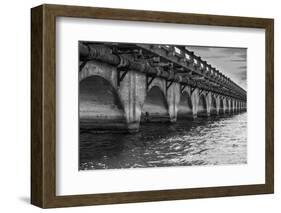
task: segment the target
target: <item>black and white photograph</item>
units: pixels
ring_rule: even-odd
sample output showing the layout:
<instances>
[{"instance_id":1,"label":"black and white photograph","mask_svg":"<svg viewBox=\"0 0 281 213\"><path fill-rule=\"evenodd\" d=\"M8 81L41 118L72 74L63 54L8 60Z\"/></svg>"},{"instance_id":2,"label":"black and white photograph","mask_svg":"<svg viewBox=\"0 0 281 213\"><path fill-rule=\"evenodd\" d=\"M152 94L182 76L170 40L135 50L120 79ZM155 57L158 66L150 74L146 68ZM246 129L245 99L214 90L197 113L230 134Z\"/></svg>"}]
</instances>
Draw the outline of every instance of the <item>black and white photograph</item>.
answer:
<instances>
[{"instance_id":1,"label":"black and white photograph","mask_svg":"<svg viewBox=\"0 0 281 213\"><path fill-rule=\"evenodd\" d=\"M120 43L110 42L79 41L79 166L79 170L138 168L214 165L247 164L247 48L221 47L162 44Z\"/></svg>"},{"instance_id":2,"label":"black and white photograph","mask_svg":"<svg viewBox=\"0 0 281 213\"><path fill-rule=\"evenodd\" d=\"M207 14L187 8L188 12L173 12L169 10L157 10L129 9L125 7L96 7L76 5L64 5L42 4L31 9L31 37L30 72L31 112L30 183L29 192L32 204L41 208L51 208L130 203L165 201L222 197L233 201L232 196L270 194L274 193L274 102L274 30L274 19L255 16L244 16L241 12L230 15L223 15L213 12L221 7L215 6ZM200 205L195 201L194 210L202 206L202 211L211 209L205 205ZM227 203L223 206L213 203L216 210L218 206L225 211L231 205ZM253 204L247 197L248 208L252 208Z\"/></svg>"}]
</instances>

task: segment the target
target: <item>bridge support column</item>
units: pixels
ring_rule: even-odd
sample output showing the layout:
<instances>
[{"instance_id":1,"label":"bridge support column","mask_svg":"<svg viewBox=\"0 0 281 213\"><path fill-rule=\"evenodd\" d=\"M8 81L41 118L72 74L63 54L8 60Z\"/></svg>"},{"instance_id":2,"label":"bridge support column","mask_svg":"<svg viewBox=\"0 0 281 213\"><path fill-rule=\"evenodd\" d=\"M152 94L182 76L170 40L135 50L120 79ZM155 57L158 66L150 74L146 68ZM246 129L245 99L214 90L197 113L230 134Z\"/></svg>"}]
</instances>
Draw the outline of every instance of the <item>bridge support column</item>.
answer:
<instances>
[{"instance_id":1,"label":"bridge support column","mask_svg":"<svg viewBox=\"0 0 281 213\"><path fill-rule=\"evenodd\" d=\"M178 103L179 105L180 99L180 84L178 83L173 83L167 90L167 101L169 110L170 122L174 123L175 122L177 121Z\"/></svg>"},{"instance_id":2,"label":"bridge support column","mask_svg":"<svg viewBox=\"0 0 281 213\"><path fill-rule=\"evenodd\" d=\"M199 90L198 88L194 88L191 94L191 98L193 105L192 112L193 110L193 117L196 118L198 117L198 113L197 115L198 110L199 94Z\"/></svg>"},{"instance_id":3,"label":"bridge support column","mask_svg":"<svg viewBox=\"0 0 281 213\"><path fill-rule=\"evenodd\" d=\"M146 95L146 79L145 75L142 74L134 71L129 71L124 78L120 85L119 89L119 93L124 106L125 115L127 124L127 127L129 132L133 132L138 131L140 123L141 114L142 106L144 102Z\"/></svg>"},{"instance_id":4,"label":"bridge support column","mask_svg":"<svg viewBox=\"0 0 281 213\"><path fill-rule=\"evenodd\" d=\"M192 96L193 108L194 117L206 117L210 116L209 99L207 95L206 97L205 91L200 90L200 89L197 88L193 91Z\"/></svg>"},{"instance_id":5,"label":"bridge support column","mask_svg":"<svg viewBox=\"0 0 281 213\"><path fill-rule=\"evenodd\" d=\"M217 96L215 97L216 105L216 114L219 115L220 115L220 100L219 96Z\"/></svg>"}]
</instances>

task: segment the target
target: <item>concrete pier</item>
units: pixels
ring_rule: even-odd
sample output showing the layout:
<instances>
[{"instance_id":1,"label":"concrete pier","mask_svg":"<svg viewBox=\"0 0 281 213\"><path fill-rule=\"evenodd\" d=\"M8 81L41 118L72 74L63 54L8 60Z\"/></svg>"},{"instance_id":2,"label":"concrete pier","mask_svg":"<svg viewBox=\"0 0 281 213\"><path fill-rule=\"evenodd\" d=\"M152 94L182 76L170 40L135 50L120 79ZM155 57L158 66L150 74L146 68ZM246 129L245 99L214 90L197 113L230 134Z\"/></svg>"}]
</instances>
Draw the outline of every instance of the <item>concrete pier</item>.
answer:
<instances>
[{"instance_id":1,"label":"concrete pier","mask_svg":"<svg viewBox=\"0 0 281 213\"><path fill-rule=\"evenodd\" d=\"M136 65L123 65L129 62L121 62L117 60L111 61L99 58L100 56L89 60L83 60L80 56L79 85L79 93L80 127L99 130L108 130L133 132L138 131L141 122L175 122L179 119L224 115L225 114L238 113L246 110L246 100L244 92L240 88L234 91L236 93L243 93L236 95L230 89L220 90L212 86L208 87L197 82L197 86L188 79L183 82L181 75L175 75L171 78L170 74L165 77L164 72L160 70L156 74L157 68L154 74L144 72L149 68L144 68L142 72L136 69L141 69ZM122 65L113 65L118 62L124 64ZM87 52L82 54L87 56ZM205 84L209 84L207 80ZM135 70L130 68L135 67Z\"/></svg>"}]
</instances>

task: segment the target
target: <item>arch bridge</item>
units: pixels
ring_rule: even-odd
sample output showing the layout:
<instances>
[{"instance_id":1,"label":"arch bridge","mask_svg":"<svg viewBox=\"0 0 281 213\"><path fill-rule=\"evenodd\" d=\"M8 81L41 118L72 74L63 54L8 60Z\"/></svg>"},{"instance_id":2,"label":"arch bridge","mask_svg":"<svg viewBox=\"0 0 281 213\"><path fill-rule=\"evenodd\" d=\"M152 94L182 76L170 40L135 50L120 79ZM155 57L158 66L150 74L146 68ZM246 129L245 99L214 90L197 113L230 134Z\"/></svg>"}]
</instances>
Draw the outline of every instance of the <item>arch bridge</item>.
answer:
<instances>
[{"instance_id":1,"label":"arch bridge","mask_svg":"<svg viewBox=\"0 0 281 213\"><path fill-rule=\"evenodd\" d=\"M140 123L145 121L156 122L175 122L180 119L213 116L219 116L246 111L246 92L229 78L183 46L140 44L101 43L87 42L79 42L79 94L80 126L99 130L107 130L138 131Z\"/></svg>"}]
</instances>

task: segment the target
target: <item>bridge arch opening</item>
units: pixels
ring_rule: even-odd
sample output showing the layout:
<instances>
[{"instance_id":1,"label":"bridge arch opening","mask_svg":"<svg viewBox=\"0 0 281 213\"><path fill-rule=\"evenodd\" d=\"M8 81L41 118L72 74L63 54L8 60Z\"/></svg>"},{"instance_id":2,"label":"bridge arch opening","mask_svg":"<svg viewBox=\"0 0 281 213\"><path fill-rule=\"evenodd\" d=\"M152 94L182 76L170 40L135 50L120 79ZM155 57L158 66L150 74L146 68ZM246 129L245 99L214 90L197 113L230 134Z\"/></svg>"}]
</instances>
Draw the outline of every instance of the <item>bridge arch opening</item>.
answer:
<instances>
[{"instance_id":1,"label":"bridge arch opening","mask_svg":"<svg viewBox=\"0 0 281 213\"><path fill-rule=\"evenodd\" d=\"M220 114L224 114L224 110L223 99L221 98L219 102L219 112Z\"/></svg>"},{"instance_id":2,"label":"bridge arch opening","mask_svg":"<svg viewBox=\"0 0 281 213\"><path fill-rule=\"evenodd\" d=\"M238 102L234 101L233 110L235 114L237 111L237 103Z\"/></svg>"},{"instance_id":3,"label":"bridge arch opening","mask_svg":"<svg viewBox=\"0 0 281 213\"><path fill-rule=\"evenodd\" d=\"M226 99L225 104L226 106L225 111L226 113L230 113L229 102L230 101Z\"/></svg>"},{"instance_id":4,"label":"bridge arch opening","mask_svg":"<svg viewBox=\"0 0 281 213\"><path fill-rule=\"evenodd\" d=\"M230 108L229 112L232 113L234 112L234 105L232 99L230 102Z\"/></svg>"},{"instance_id":5,"label":"bridge arch opening","mask_svg":"<svg viewBox=\"0 0 281 213\"><path fill-rule=\"evenodd\" d=\"M168 104L165 96L161 89L157 86L153 86L147 93L146 98L144 104L142 108L141 118L141 122L160 122L169 121L170 119L168 108Z\"/></svg>"},{"instance_id":6,"label":"bridge arch opening","mask_svg":"<svg viewBox=\"0 0 281 213\"><path fill-rule=\"evenodd\" d=\"M211 96L211 101L210 114L213 115L217 115L217 107L216 100L214 96Z\"/></svg>"},{"instance_id":7,"label":"bridge arch opening","mask_svg":"<svg viewBox=\"0 0 281 213\"><path fill-rule=\"evenodd\" d=\"M203 117L208 116L207 109L207 104L206 99L204 95L200 95L198 104L197 115L199 117Z\"/></svg>"},{"instance_id":8,"label":"bridge arch opening","mask_svg":"<svg viewBox=\"0 0 281 213\"><path fill-rule=\"evenodd\" d=\"M110 82L99 76L94 75L86 78L80 81L79 86L79 113L80 129L101 130L117 130L126 128L126 120L123 106L117 92Z\"/></svg>"},{"instance_id":9,"label":"bridge arch opening","mask_svg":"<svg viewBox=\"0 0 281 213\"><path fill-rule=\"evenodd\" d=\"M188 92L184 91L181 95L180 97L180 101L178 106L177 119L192 118L193 116L193 106L191 98Z\"/></svg>"}]
</instances>

